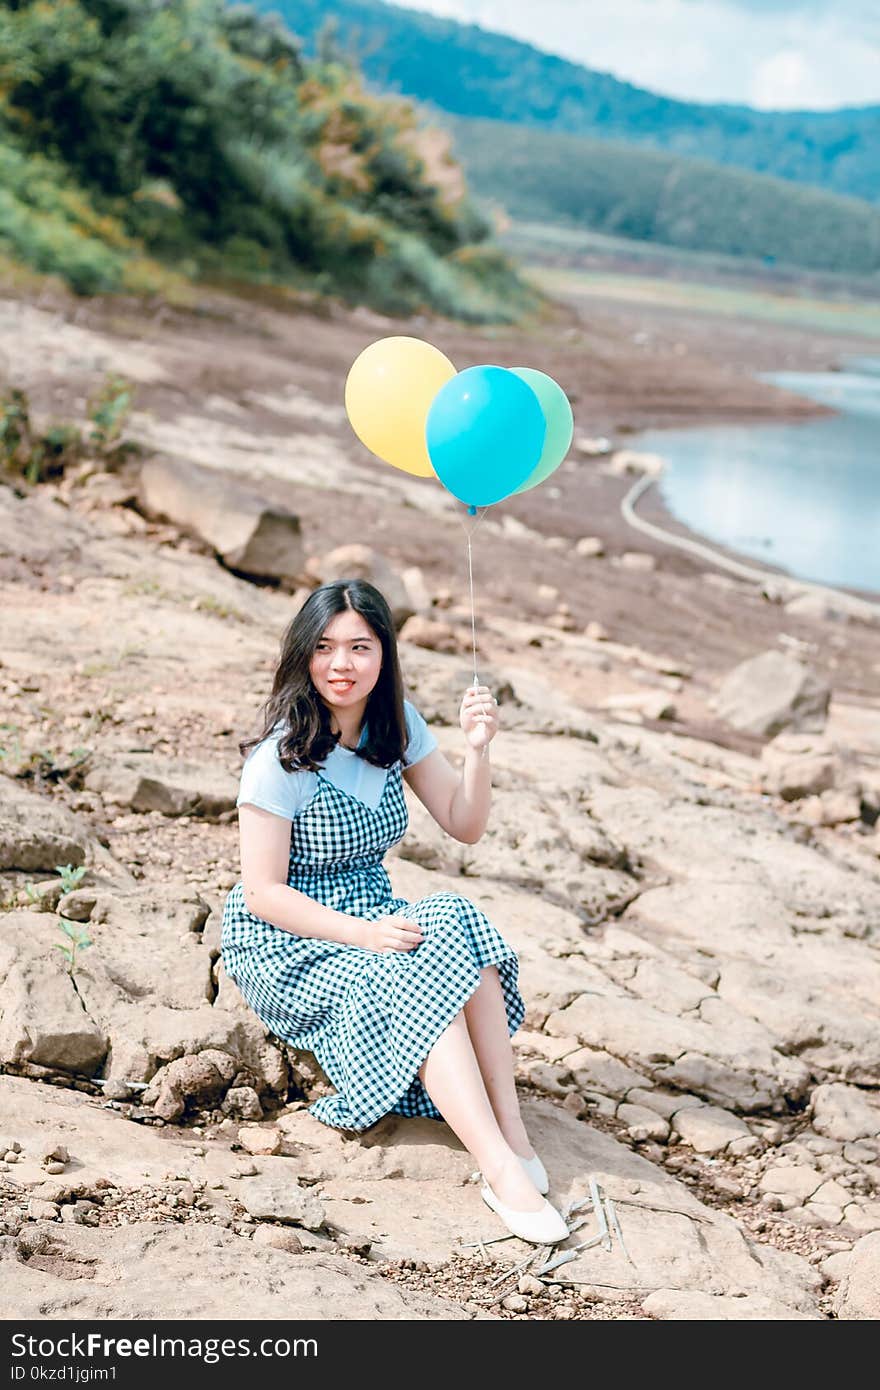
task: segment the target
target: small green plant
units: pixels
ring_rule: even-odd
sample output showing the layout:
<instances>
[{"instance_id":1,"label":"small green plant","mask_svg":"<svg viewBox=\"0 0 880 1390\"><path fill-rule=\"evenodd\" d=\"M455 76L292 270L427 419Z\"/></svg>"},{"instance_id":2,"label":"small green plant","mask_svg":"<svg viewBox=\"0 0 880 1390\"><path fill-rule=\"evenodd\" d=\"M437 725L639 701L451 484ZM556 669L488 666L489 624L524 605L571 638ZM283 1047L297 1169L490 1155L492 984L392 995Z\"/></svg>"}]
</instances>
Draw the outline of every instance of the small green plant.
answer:
<instances>
[{"instance_id":1,"label":"small green plant","mask_svg":"<svg viewBox=\"0 0 880 1390\"><path fill-rule=\"evenodd\" d=\"M136 449L136 445L121 438L122 430L131 408L133 400L133 386L119 375L108 374L103 384L89 401L88 414L92 423L89 444L94 452L102 459L110 461Z\"/></svg>"},{"instance_id":2,"label":"small green plant","mask_svg":"<svg viewBox=\"0 0 880 1390\"><path fill-rule=\"evenodd\" d=\"M24 886L24 890L31 902L37 902L41 900L41 896L32 880L27 880Z\"/></svg>"},{"instance_id":3,"label":"small green plant","mask_svg":"<svg viewBox=\"0 0 880 1390\"><path fill-rule=\"evenodd\" d=\"M76 952L87 948L93 944L87 934L87 929L85 925L74 922L62 916L60 920L60 927L67 937L70 944L54 942L55 947L60 950L67 960L68 964L68 973L73 977L76 966Z\"/></svg>"},{"instance_id":4,"label":"small green plant","mask_svg":"<svg viewBox=\"0 0 880 1390\"><path fill-rule=\"evenodd\" d=\"M88 871L85 866L74 867L72 864L62 866L55 866L57 871L61 877L62 883L62 890L65 895L74 889Z\"/></svg>"},{"instance_id":5,"label":"small green plant","mask_svg":"<svg viewBox=\"0 0 880 1390\"><path fill-rule=\"evenodd\" d=\"M52 425L41 434L32 423L28 395L20 388L12 388L0 398L0 466L6 473L22 477L31 485L61 474L68 463L79 457L82 441L75 427L63 424Z\"/></svg>"}]
</instances>

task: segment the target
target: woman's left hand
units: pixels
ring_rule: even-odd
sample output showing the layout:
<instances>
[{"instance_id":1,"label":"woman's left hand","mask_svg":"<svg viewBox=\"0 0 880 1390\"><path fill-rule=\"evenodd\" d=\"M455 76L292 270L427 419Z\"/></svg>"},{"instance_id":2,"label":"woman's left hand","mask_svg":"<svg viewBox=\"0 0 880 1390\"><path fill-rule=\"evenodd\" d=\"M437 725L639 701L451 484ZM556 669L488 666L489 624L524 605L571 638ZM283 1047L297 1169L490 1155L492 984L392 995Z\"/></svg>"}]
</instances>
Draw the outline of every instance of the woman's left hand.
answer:
<instances>
[{"instance_id":1,"label":"woman's left hand","mask_svg":"<svg viewBox=\"0 0 880 1390\"><path fill-rule=\"evenodd\" d=\"M497 703L486 685L468 687L462 700L460 712L460 724L470 746L479 749L487 746L498 731Z\"/></svg>"}]
</instances>

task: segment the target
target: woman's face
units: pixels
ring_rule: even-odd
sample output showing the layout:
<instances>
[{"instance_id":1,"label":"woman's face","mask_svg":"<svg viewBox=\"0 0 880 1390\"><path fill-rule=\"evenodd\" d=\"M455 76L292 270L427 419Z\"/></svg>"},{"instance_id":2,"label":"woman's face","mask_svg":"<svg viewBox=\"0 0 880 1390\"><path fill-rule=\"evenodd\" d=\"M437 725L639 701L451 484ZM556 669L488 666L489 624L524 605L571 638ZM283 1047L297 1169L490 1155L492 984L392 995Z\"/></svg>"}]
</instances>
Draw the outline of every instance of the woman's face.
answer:
<instances>
[{"instance_id":1,"label":"woman's face","mask_svg":"<svg viewBox=\"0 0 880 1390\"><path fill-rule=\"evenodd\" d=\"M311 679L319 695L331 710L356 712L362 715L368 697L377 682L382 662L382 645L377 635L357 612L347 610L336 615L327 626L316 646L309 667Z\"/></svg>"}]
</instances>

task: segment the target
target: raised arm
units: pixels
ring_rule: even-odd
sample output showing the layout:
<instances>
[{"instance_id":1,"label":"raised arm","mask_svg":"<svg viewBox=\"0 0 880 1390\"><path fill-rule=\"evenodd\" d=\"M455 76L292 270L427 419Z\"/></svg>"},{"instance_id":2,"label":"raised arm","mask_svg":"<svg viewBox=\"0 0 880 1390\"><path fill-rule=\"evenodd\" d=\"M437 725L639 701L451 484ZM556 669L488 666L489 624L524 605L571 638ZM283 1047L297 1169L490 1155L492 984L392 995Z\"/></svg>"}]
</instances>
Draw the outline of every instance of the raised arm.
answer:
<instances>
[{"instance_id":1,"label":"raised arm","mask_svg":"<svg viewBox=\"0 0 880 1390\"><path fill-rule=\"evenodd\" d=\"M272 925L301 937L316 937L360 947L367 946L367 923L361 918L337 911L287 885L287 878L290 850L291 820L246 803L239 806L240 850L244 899L248 910Z\"/></svg>"}]
</instances>

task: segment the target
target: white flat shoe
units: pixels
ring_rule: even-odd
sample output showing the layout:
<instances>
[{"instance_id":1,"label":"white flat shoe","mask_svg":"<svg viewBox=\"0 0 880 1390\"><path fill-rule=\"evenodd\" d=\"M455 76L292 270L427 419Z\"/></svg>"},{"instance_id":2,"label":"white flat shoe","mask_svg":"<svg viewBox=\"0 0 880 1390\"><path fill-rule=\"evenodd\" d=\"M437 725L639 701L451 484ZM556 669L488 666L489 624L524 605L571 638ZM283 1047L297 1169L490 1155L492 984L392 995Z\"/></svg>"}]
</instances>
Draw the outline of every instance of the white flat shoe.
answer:
<instances>
[{"instance_id":1,"label":"white flat shoe","mask_svg":"<svg viewBox=\"0 0 880 1390\"><path fill-rule=\"evenodd\" d=\"M569 1233L568 1227L561 1215L546 1199L542 1207L534 1211L525 1211L513 1209L504 1205L485 1181L480 1194L485 1203L495 1212L514 1235L534 1244L553 1244L566 1238Z\"/></svg>"},{"instance_id":2,"label":"white flat shoe","mask_svg":"<svg viewBox=\"0 0 880 1390\"><path fill-rule=\"evenodd\" d=\"M546 1195L550 1186L548 1175L540 1158L535 1154L530 1160L519 1156L520 1162L541 1195Z\"/></svg>"}]
</instances>

